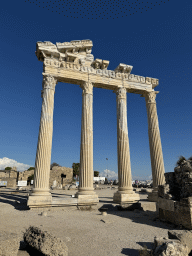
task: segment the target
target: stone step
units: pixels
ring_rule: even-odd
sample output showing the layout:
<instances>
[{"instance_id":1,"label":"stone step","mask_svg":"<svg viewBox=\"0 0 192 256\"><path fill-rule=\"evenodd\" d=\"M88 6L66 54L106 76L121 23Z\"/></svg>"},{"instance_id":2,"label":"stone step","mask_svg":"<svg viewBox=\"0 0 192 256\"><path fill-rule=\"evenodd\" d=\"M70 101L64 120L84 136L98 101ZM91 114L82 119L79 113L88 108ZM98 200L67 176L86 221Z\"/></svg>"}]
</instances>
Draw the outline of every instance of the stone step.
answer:
<instances>
[{"instance_id":1,"label":"stone step","mask_svg":"<svg viewBox=\"0 0 192 256\"><path fill-rule=\"evenodd\" d=\"M68 197L70 198L52 198L52 206L77 206L78 199L76 198Z\"/></svg>"},{"instance_id":2,"label":"stone step","mask_svg":"<svg viewBox=\"0 0 192 256\"><path fill-rule=\"evenodd\" d=\"M156 211L156 202L143 201L139 201L139 203L140 205L144 212L145 211Z\"/></svg>"}]
</instances>

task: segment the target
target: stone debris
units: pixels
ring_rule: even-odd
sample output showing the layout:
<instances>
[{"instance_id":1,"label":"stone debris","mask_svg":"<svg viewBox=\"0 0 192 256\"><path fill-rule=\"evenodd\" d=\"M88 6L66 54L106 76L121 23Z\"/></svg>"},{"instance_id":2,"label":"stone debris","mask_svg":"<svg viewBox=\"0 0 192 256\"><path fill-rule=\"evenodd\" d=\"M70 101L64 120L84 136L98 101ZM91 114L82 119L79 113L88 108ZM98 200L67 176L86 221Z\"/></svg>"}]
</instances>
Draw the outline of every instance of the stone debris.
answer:
<instances>
[{"instance_id":1,"label":"stone debris","mask_svg":"<svg viewBox=\"0 0 192 256\"><path fill-rule=\"evenodd\" d=\"M20 245L20 242L21 238L18 234L14 233L5 232L1 232L0 235L0 256L17 256Z\"/></svg>"},{"instance_id":2,"label":"stone debris","mask_svg":"<svg viewBox=\"0 0 192 256\"><path fill-rule=\"evenodd\" d=\"M191 255L192 245L192 232L187 230L169 230L168 233L168 238L159 238L155 237L154 240L154 245L152 250L151 251L152 255L155 256L186 256Z\"/></svg>"},{"instance_id":3,"label":"stone debris","mask_svg":"<svg viewBox=\"0 0 192 256\"><path fill-rule=\"evenodd\" d=\"M169 239L178 239L181 243L186 245L189 249L189 253L190 252L192 251L192 232L187 230L170 230L169 232L168 230L168 235Z\"/></svg>"},{"instance_id":4,"label":"stone debris","mask_svg":"<svg viewBox=\"0 0 192 256\"><path fill-rule=\"evenodd\" d=\"M61 239L57 238L46 231L42 231L40 228L36 227L30 226L26 231L24 234L24 242L31 247L42 253L47 256L68 256L68 248L64 242Z\"/></svg>"},{"instance_id":5,"label":"stone debris","mask_svg":"<svg viewBox=\"0 0 192 256\"><path fill-rule=\"evenodd\" d=\"M47 216L47 212L45 211L41 213L41 216Z\"/></svg>"},{"instance_id":6,"label":"stone debris","mask_svg":"<svg viewBox=\"0 0 192 256\"><path fill-rule=\"evenodd\" d=\"M183 160L181 164L179 166L175 167L174 172L171 172L165 173L165 178L166 184L164 185L160 185L158 188L158 196L162 198L169 199L171 199L179 201L184 198L186 198L192 196L192 161L190 160Z\"/></svg>"},{"instance_id":7,"label":"stone debris","mask_svg":"<svg viewBox=\"0 0 192 256\"><path fill-rule=\"evenodd\" d=\"M154 249L154 256L188 256L189 254L189 249L186 245L182 244L179 240L168 239L162 238L159 239L155 238L155 245L159 245Z\"/></svg>"}]
</instances>

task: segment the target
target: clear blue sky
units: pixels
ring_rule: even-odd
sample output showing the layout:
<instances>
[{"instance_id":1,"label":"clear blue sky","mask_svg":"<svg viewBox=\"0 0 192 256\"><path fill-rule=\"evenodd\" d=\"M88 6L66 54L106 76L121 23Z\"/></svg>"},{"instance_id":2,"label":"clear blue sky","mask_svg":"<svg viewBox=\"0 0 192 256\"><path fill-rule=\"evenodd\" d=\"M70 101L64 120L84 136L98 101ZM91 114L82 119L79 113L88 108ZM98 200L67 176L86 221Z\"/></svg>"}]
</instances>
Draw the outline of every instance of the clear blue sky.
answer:
<instances>
[{"instance_id":1,"label":"clear blue sky","mask_svg":"<svg viewBox=\"0 0 192 256\"><path fill-rule=\"evenodd\" d=\"M192 23L191 19L192 7L192 0L136 1L45 1L22 1L8 0L1 1L0 16L0 43L1 49L0 66L1 70L0 83L1 92L0 97L1 118L0 127L1 138L0 147L0 169L9 163L14 163L22 170L23 166L34 166L35 160L42 101L41 96L43 63L38 61L35 53L37 41L65 42L73 40L89 39L93 41L92 53L94 57L110 61L108 69L114 70L120 62L133 66L132 74L151 77L159 79L159 85L155 90L160 91L156 99L163 153L166 173L172 171L179 156L183 155L187 158L192 155L192 94L191 90L192 82L191 74L192 62ZM79 162L80 156L80 144L82 92L78 85L57 83L55 95L53 137L51 162L56 162L63 166L71 167L73 162ZM106 168L117 173L116 95L109 90L94 88L93 105L94 169L102 173ZM149 148L147 116L145 103L145 99L136 94L127 93L127 112L132 174L144 178L151 175L151 168Z\"/></svg>"}]
</instances>

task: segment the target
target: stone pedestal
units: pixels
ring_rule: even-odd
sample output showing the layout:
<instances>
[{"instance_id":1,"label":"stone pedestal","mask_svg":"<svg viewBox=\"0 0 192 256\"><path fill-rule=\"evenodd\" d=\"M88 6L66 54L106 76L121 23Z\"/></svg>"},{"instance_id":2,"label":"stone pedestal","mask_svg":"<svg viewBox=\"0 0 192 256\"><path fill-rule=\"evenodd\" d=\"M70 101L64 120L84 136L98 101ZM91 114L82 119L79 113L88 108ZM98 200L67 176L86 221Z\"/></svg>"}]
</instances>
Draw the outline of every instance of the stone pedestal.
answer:
<instances>
[{"instance_id":1,"label":"stone pedestal","mask_svg":"<svg viewBox=\"0 0 192 256\"><path fill-rule=\"evenodd\" d=\"M53 128L53 119L54 97L55 87L57 82L55 78L50 75L44 75L43 81L42 100L42 108L41 115L39 132L37 148L35 166L34 179L34 183L32 193L29 195L27 204L30 208L37 207L50 207L52 203L52 197L49 188L50 165L51 159L52 138Z\"/></svg>"},{"instance_id":2,"label":"stone pedestal","mask_svg":"<svg viewBox=\"0 0 192 256\"><path fill-rule=\"evenodd\" d=\"M92 83L88 82L84 82L81 86L83 90L82 97L82 114L81 133L81 137L80 160L80 167L79 188L76 194L78 201L78 206L89 206L97 204L99 202L98 195L94 192L93 183L93 87Z\"/></svg>"},{"instance_id":3,"label":"stone pedestal","mask_svg":"<svg viewBox=\"0 0 192 256\"><path fill-rule=\"evenodd\" d=\"M138 202L140 200L139 195L134 192L132 186L131 166L130 159L129 141L128 137L127 118L127 112L126 93L126 89L124 88L120 88L115 91L116 92L117 112L117 142L118 164L118 176L119 184L118 191L114 194L113 199L114 202L119 204L123 207L126 207Z\"/></svg>"},{"instance_id":4,"label":"stone pedestal","mask_svg":"<svg viewBox=\"0 0 192 256\"><path fill-rule=\"evenodd\" d=\"M146 102L147 113L148 119L148 126L149 144L150 148L151 164L152 169L153 185L153 190L151 194L149 194L148 199L150 201L157 201L158 197L158 185L162 185L165 184L164 172L165 174L163 156L161 142L159 127L157 112L156 105L156 101L155 99L158 92L154 91L150 91L152 92L145 92L144 95Z\"/></svg>"}]
</instances>

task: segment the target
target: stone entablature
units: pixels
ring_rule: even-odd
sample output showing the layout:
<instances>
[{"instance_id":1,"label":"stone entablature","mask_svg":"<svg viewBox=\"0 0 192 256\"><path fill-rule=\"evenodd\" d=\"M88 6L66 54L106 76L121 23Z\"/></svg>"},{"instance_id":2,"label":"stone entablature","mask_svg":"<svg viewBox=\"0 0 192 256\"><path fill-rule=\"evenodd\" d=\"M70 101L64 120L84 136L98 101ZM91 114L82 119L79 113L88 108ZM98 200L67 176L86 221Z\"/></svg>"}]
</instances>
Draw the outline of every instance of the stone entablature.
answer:
<instances>
[{"instance_id":1,"label":"stone entablature","mask_svg":"<svg viewBox=\"0 0 192 256\"><path fill-rule=\"evenodd\" d=\"M123 86L130 92L136 93L140 93L147 90L148 91L152 90L159 84L159 80L155 78L139 76L139 75L130 74L132 70L133 66L128 65L121 63L118 66L115 70L108 70L109 61L105 60L97 59L94 60L94 57L91 53L92 47L93 45L91 40L77 40L69 42L61 43L56 43L56 45L50 42L37 42L36 51L36 55L39 60L44 62L44 74L48 73L53 75L60 82L64 82L78 84L83 81L89 81L93 82L93 87L100 87L113 90L119 86Z\"/></svg>"}]
</instances>

